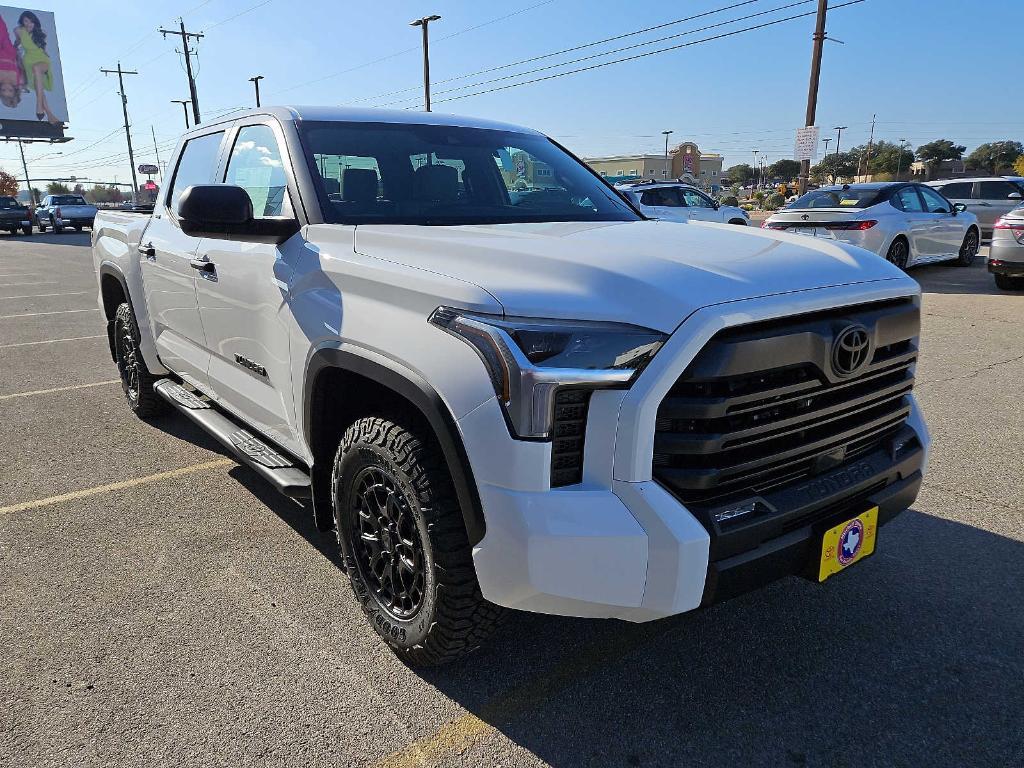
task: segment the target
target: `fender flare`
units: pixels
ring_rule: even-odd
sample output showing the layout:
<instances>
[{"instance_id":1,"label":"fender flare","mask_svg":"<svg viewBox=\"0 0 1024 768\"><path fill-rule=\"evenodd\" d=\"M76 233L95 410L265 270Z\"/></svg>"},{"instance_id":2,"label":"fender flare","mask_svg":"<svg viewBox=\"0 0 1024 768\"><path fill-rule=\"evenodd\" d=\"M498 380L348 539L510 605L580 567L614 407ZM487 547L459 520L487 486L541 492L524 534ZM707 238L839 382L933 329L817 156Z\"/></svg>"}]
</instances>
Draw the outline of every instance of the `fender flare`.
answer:
<instances>
[{"instance_id":1,"label":"fender flare","mask_svg":"<svg viewBox=\"0 0 1024 768\"><path fill-rule=\"evenodd\" d=\"M312 433L312 398L314 385L319 375L326 369L333 368L356 374L380 384L412 404L432 428L446 461L463 517L470 545L475 546L484 536L485 522L479 495L465 448L453 416L441 397L427 381L413 372L385 358L372 359L366 354L350 349L327 347L315 351L307 365L303 388L303 428L307 441ZM320 528L333 526L332 512L314 509ZM317 496L317 480L324 481L323 473L315 468L312 474L314 484L313 495L315 508ZM326 469L329 483L330 468Z\"/></svg>"},{"instance_id":2,"label":"fender flare","mask_svg":"<svg viewBox=\"0 0 1024 768\"><path fill-rule=\"evenodd\" d=\"M104 311L108 341L110 348L111 357L116 363L116 352L113 331L113 319L106 318L105 305L102 304L103 298L103 291L102 286L104 278L108 276L113 277L120 285L127 302L131 308L134 315L135 310L132 301L130 292L128 288L127 281L122 271L116 266L109 262L103 262L99 268L99 284L101 305Z\"/></svg>"}]
</instances>

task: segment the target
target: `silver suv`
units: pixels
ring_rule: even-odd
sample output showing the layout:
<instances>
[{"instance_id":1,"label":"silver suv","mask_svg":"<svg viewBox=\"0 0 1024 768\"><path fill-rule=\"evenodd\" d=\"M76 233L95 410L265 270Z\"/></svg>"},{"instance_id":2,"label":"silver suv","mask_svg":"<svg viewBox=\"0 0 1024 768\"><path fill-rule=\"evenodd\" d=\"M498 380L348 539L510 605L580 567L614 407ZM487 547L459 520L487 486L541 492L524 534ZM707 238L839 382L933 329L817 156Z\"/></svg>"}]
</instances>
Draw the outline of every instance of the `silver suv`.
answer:
<instances>
[{"instance_id":1,"label":"silver suv","mask_svg":"<svg viewBox=\"0 0 1024 768\"><path fill-rule=\"evenodd\" d=\"M982 229L983 236L991 237L996 220L1020 204L1024 198L1024 185L1004 177L978 177L928 182L928 186L938 189L945 197L956 203L963 203L968 211L975 214Z\"/></svg>"},{"instance_id":2,"label":"silver suv","mask_svg":"<svg viewBox=\"0 0 1024 768\"><path fill-rule=\"evenodd\" d=\"M640 181L617 184L615 188L626 196L648 217L662 220L679 222L696 221L708 221L744 225L749 224L749 216L746 211L734 206L722 205L697 188L683 182L672 182Z\"/></svg>"}]
</instances>

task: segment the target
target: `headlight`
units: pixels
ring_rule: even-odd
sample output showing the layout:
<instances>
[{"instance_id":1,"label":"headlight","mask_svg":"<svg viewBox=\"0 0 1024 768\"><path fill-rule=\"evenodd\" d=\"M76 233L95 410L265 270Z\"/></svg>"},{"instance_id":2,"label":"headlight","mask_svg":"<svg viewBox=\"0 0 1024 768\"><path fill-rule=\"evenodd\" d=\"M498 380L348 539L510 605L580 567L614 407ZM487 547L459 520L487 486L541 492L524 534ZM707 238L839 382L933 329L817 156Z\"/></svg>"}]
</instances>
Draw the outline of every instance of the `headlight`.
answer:
<instances>
[{"instance_id":1,"label":"headlight","mask_svg":"<svg viewBox=\"0 0 1024 768\"><path fill-rule=\"evenodd\" d=\"M521 318L506 318L472 313L441 307L432 313L429 321L472 346L483 361L515 436L522 438L546 438L550 436L555 395L559 387L602 389L627 387L652 358L668 337L663 333L625 324Z\"/></svg>"}]
</instances>

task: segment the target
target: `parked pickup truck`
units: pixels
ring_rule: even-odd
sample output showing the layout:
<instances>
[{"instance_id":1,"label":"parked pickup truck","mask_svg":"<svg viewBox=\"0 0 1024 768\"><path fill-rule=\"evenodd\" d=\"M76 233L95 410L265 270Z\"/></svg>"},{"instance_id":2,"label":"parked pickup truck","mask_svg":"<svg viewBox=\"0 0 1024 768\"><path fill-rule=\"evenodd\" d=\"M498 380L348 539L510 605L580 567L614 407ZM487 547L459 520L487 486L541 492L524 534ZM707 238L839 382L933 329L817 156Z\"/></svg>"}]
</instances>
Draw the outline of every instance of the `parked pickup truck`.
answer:
<instances>
[{"instance_id":1,"label":"parked pickup truck","mask_svg":"<svg viewBox=\"0 0 1024 768\"><path fill-rule=\"evenodd\" d=\"M0 230L5 230L11 234L16 234L20 231L26 235L32 235L33 231L30 210L24 205L18 202L14 196L0 196Z\"/></svg>"},{"instance_id":2,"label":"parked pickup truck","mask_svg":"<svg viewBox=\"0 0 1024 768\"><path fill-rule=\"evenodd\" d=\"M687 226L647 219L578 159L540 132L503 124L436 114L320 108L268 108L205 123L185 134L171 159L172 175L151 216L102 211L92 237L100 303L128 406L147 420L170 408L192 420L284 494L306 500L320 529L334 530L355 597L378 635L409 663L440 664L475 649L496 626L505 607L554 614L646 621L693 610L794 573L819 582L854 565L875 550L877 529L915 501L930 441L912 391L919 335L920 288L896 267L855 246L746 227L696 221ZM512 195L524 169L545 169L545 195Z\"/></svg>"},{"instance_id":3,"label":"parked pickup truck","mask_svg":"<svg viewBox=\"0 0 1024 768\"><path fill-rule=\"evenodd\" d=\"M36 223L42 233L49 227L59 234L65 227L71 227L80 232L86 227L93 228L97 210L95 206L88 203L81 195L61 194L45 196L36 211Z\"/></svg>"}]
</instances>

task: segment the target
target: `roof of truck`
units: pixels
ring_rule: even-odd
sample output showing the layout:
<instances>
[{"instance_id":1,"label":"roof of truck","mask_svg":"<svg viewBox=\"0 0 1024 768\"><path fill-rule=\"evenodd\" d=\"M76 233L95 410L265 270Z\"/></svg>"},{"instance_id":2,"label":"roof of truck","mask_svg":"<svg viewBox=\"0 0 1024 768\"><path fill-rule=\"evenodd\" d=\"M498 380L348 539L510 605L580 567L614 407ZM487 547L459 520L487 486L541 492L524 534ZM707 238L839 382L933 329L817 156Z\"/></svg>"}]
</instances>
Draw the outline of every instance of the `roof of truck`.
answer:
<instances>
[{"instance_id":1,"label":"roof of truck","mask_svg":"<svg viewBox=\"0 0 1024 768\"><path fill-rule=\"evenodd\" d=\"M540 134L536 130L521 126L478 118L441 113L404 110L371 109L334 106L271 106L228 113L212 121L204 123L196 128L205 128L212 124L230 122L254 116L271 115L282 121L368 122L425 125L442 125L508 131L520 133Z\"/></svg>"}]
</instances>

